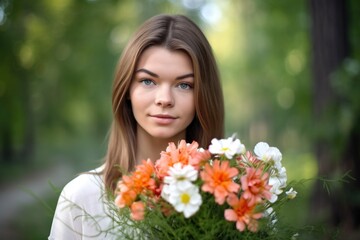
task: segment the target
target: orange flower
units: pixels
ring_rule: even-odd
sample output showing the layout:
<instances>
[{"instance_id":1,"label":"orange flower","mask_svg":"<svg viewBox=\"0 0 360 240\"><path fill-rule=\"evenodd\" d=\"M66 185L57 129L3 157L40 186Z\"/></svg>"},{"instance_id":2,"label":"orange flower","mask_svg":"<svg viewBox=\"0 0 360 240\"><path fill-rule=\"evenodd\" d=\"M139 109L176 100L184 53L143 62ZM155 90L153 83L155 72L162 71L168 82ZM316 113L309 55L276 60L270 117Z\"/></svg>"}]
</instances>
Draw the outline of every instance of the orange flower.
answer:
<instances>
[{"instance_id":1,"label":"orange flower","mask_svg":"<svg viewBox=\"0 0 360 240\"><path fill-rule=\"evenodd\" d=\"M172 141L168 146L165 152L161 152L161 156L159 160L156 161L155 166L159 178L162 178L168 175L168 171L174 164L179 162L183 165L191 165L198 169L198 166L203 158L209 158L210 154L206 152L202 152L198 151L199 144L194 140L191 144L187 144L185 140L181 140L178 145L178 148Z\"/></svg>"},{"instance_id":2,"label":"orange flower","mask_svg":"<svg viewBox=\"0 0 360 240\"><path fill-rule=\"evenodd\" d=\"M120 208L122 208L126 206L130 206L137 196L137 192L134 189L134 183L131 177L127 176L123 176L121 181L118 182L117 188L115 193L117 196L115 199L115 204Z\"/></svg>"},{"instance_id":3,"label":"orange flower","mask_svg":"<svg viewBox=\"0 0 360 240\"><path fill-rule=\"evenodd\" d=\"M243 195L244 199L248 200L248 204L250 205L254 205L257 203L261 202L263 198L268 199L270 199L272 195L270 191L269 191L271 187L268 183L269 174L267 172L263 173L262 169L250 168L246 168L246 175L242 176L241 178L241 182L242 188L244 191Z\"/></svg>"},{"instance_id":4,"label":"orange flower","mask_svg":"<svg viewBox=\"0 0 360 240\"><path fill-rule=\"evenodd\" d=\"M204 169L200 174L201 177L204 182L202 186L202 191L207 192L214 194L216 202L221 205L225 202L225 198L231 193L236 192L240 189L240 185L232 181L232 178L238 174L238 169L229 167L229 161L224 161L220 162L218 159L213 162L213 166L207 163Z\"/></svg>"},{"instance_id":5,"label":"orange flower","mask_svg":"<svg viewBox=\"0 0 360 240\"><path fill-rule=\"evenodd\" d=\"M227 203L233 208L231 209L226 209L224 213L224 216L226 220L231 221L235 221L236 223L236 228L240 231L244 231L247 225L247 227L250 231L255 232L257 231L258 227L258 223L256 220L262 217L262 213L256 213L254 212L255 208L255 205L248 205L248 204L247 200L242 197L241 196L239 200L235 194L231 194L227 199Z\"/></svg>"},{"instance_id":6,"label":"orange flower","mask_svg":"<svg viewBox=\"0 0 360 240\"><path fill-rule=\"evenodd\" d=\"M200 166L203 166L211 157L211 153L207 150L203 150L195 152L190 156L189 164L193 166L196 170L199 170Z\"/></svg>"},{"instance_id":7,"label":"orange flower","mask_svg":"<svg viewBox=\"0 0 360 240\"><path fill-rule=\"evenodd\" d=\"M145 204L143 202L139 201L135 202L134 201L131 205L131 213L130 215L133 220L135 220L139 221L144 219L145 211Z\"/></svg>"},{"instance_id":8,"label":"orange flower","mask_svg":"<svg viewBox=\"0 0 360 240\"><path fill-rule=\"evenodd\" d=\"M138 195L143 192L148 195L153 194L156 188L156 183L152 176L154 173L154 168L153 163L149 160L141 162L143 164L137 166L135 171L129 176L124 175L119 182L115 193L117 196L115 200L116 205L121 208L126 206L130 206L136 199Z\"/></svg>"},{"instance_id":9,"label":"orange flower","mask_svg":"<svg viewBox=\"0 0 360 240\"><path fill-rule=\"evenodd\" d=\"M138 194L144 190L149 190L154 191L156 187L156 183L154 179L152 178L155 170L152 162L149 158L147 161L142 161L142 164L137 166L135 171L133 173L132 178L134 182L134 186Z\"/></svg>"}]
</instances>

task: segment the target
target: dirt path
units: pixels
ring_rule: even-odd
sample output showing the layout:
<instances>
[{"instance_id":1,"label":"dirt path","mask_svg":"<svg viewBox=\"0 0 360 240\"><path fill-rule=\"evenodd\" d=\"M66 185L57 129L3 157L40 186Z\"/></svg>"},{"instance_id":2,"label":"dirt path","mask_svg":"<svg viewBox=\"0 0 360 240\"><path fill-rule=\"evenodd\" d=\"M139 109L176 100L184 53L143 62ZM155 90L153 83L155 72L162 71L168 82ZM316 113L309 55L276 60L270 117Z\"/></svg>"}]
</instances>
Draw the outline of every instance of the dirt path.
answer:
<instances>
[{"instance_id":1,"label":"dirt path","mask_svg":"<svg viewBox=\"0 0 360 240\"><path fill-rule=\"evenodd\" d=\"M58 164L45 171L41 172L41 173L25 179L20 180L0 190L0 237L4 226L12 219L19 214L21 207L35 203L37 200L34 196L38 197L40 199L45 199L49 195L54 193L54 189L52 189L51 184L55 186L60 188L74 176L74 169L67 165L63 164Z\"/></svg>"}]
</instances>

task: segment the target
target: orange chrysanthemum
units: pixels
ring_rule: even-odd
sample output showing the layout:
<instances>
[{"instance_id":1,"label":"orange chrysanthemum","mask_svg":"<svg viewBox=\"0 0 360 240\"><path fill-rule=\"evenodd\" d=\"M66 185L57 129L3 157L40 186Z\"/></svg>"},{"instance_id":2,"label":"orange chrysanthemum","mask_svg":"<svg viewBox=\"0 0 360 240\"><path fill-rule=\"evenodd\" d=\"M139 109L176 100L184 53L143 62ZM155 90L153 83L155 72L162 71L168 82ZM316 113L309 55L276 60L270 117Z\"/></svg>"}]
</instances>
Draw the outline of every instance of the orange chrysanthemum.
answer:
<instances>
[{"instance_id":1,"label":"orange chrysanthemum","mask_svg":"<svg viewBox=\"0 0 360 240\"><path fill-rule=\"evenodd\" d=\"M233 182L232 178L238 174L238 170L235 168L229 167L229 161L224 161L220 162L218 159L213 162L213 166L207 163L204 169L200 174L201 177L204 182L202 186L202 191L207 192L214 194L216 202L220 205L224 203L227 196L231 193L236 192L240 189L240 185L234 182Z\"/></svg>"},{"instance_id":2,"label":"orange chrysanthemum","mask_svg":"<svg viewBox=\"0 0 360 240\"><path fill-rule=\"evenodd\" d=\"M166 151L161 152L161 156L159 160L156 161L155 166L159 178L163 178L163 177L168 175L168 171L170 167L172 167L176 163L180 162L184 165L193 165L197 170L199 165L203 159L210 158L210 153L207 151L202 152L198 151L199 144L194 140L191 144L187 144L185 140L181 140L177 147L173 142L169 143L168 147L167 147Z\"/></svg>"},{"instance_id":3,"label":"orange chrysanthemum","mask_svg":"<svg viewBox=\"0 0 360 240\"><path fill-rule=\"evenodd\" d=\"M118 183L116 191L117 196L115 200L116 205L121 208L125 206L130 206L135 200L139 193L145 192L145 194L154 193L156 187L156 183L152 176L154 173L154 168L153 163L149 160L141 162L143 163L137 166L135 171L130 176L124 175Z\"/></svg>"},{"instance_id":4,"label":"orange chrysanthemum","mask_svg":"<svg viewBox=\"0 0 360 240\"><path fill-rule=\"evenodd\" d=\"M156 186L155 180L152 177L155 171L154 166L151 160L149 159L146 161L142 161L142 164L137 166L135 171L133 173L132 178L134 182L135 188L136 188L138 193L139 193L144 190L154 190Z\"/></svg>"},{"instance_id":5,"label":"orange chrysanthemum","mask_svg":"<svg viewBox=\"0 0 360 240\"><path fill-rule=\"evenodd\" d=\"M123 176L121 181L118 182L117 188L115 194L117 195L115 199L115 204L120 208L122 208L126 206L130 206L137 196L137 192L134 189L134 183L131 177L127 176Z\"/></svg>"},{"instance_id":6,"label":"orange chrysanthemum","mask_svg":"<svg viewBox=\"0 0 360 240\"><path fill-rule=\"evenodd\" d=\"M258 213L254 212L255 208L256 205L248 205L248 204L247 200L242 197L238 198L237 197L236 195L232 194L227 198L227 203L233 208L231 209L227 209L225 210L224 215L225 219L229 221L234 221L236 222L236 226L239 231L244 231L247 227L250 231L255 232L256 232L258 228L258 224L257 219L261 218L262 217L262 213Z\"/></svg>"},{"instance_id":7,"label":"orange chrysanthemum","mask_svg":"<svg viewBox=\"0 0 360 240\"><path fill-rule=\"evenodd\" d=\"M269 184L268 186L269 173L265 172L265 174L259 167L258 169L254 168L246 168L246 175L242 176L241 178L241 182L242 188L244 191L243 195L244 199L248 200L248 204L250 205L254 205L257 203L261 202L263 198L268 199L270 199L272 194L269 190L272 188Z\"/></svg>"}]
</instances>

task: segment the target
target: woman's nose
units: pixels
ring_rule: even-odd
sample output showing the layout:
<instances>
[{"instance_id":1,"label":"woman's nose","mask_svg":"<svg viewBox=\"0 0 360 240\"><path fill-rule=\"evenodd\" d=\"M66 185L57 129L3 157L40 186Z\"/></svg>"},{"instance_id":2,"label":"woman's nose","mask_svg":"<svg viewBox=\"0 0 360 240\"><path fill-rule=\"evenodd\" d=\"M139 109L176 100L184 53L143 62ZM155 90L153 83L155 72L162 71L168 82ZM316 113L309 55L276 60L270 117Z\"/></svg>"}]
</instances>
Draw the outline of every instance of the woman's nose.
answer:
<instances>
[{"instance_id":1,"label":"woman's nose","mask_svg":"<svg viewBox=\"0 0 360 240\"><path fill-rule=\"evenodd\" d=\"M156 93L155 100L155 104L160 106L163 107L172 107L174 104L174 100L172 91L170 86L165 85L163 86L159 86L159 87Z\"/></svg>"}]
</instances>

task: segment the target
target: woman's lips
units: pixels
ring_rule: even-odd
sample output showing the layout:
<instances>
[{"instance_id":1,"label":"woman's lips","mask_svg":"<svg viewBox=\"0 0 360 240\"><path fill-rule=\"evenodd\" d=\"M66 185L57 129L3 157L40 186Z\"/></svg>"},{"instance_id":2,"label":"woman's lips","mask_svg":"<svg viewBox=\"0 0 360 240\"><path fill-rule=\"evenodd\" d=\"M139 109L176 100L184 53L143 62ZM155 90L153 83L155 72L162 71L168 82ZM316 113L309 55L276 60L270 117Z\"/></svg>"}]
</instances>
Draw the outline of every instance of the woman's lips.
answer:
<instances>
[{"instance_id":1,"label":"woman's lips","mask_svg":"<svg viewBox=\"0 0 360 240\"><path fill-rule=\"evenodd\" d=\"M159 124L164 125L170 124L176 120L177 118L171 115L165 114L157 114L153 115L150 115L151 118L154 119L155 122Z\"/></svg>"}]
</instances>

